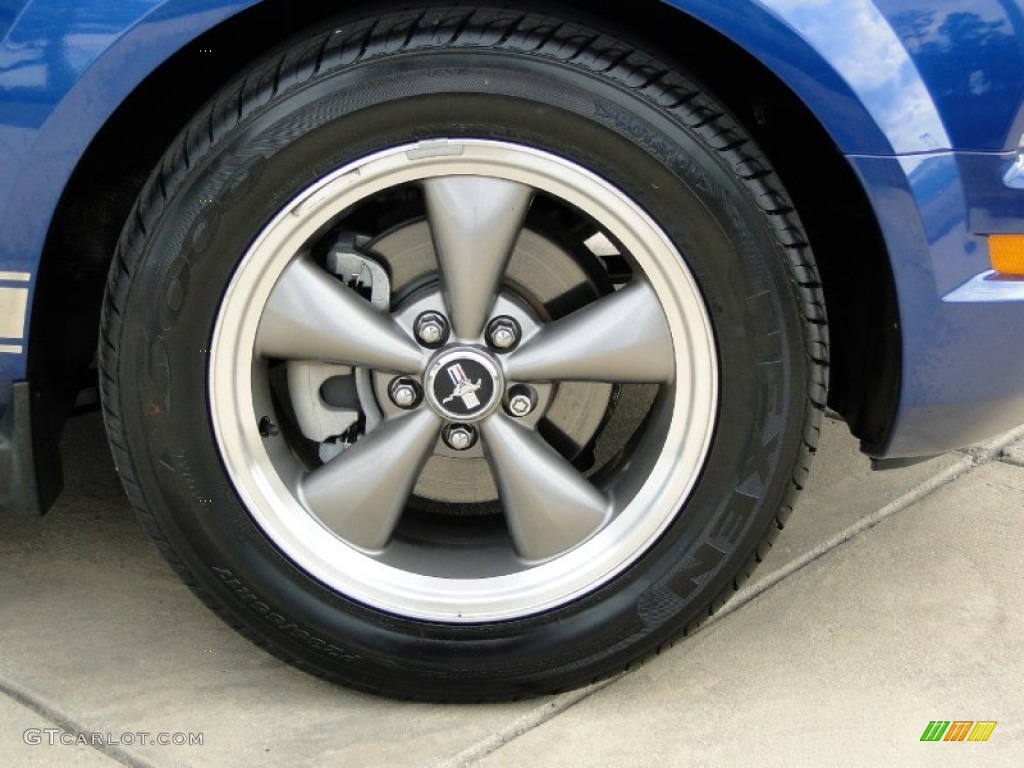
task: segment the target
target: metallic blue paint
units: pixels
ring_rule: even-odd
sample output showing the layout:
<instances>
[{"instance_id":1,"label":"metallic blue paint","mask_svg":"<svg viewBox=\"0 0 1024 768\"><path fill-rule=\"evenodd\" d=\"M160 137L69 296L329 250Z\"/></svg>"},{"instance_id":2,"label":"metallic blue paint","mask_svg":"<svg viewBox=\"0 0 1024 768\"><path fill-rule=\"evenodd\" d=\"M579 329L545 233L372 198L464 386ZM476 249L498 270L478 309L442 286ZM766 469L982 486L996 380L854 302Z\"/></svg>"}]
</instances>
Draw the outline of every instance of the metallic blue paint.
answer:
<instances>
[{"instance_id":1,"label":"metallic blue paint","mask_svg":"<svg viewBox=\"0 0 1024 768\"><path fill-rule=\"evenodd\" d=\"M873 205L892 261L902 324L903 360L900 407L881 455L908 456L938 452L978 440L1024 420L1024 307L1018 282L1005 281L984 295L958 290L990 270L985 233L1024 231L1024 184L1017 172L1017 148L1024 130L1024 5L1018 0L959 0L955 3L914 0L752 0L722 4L711 0L664 0L670 4L705 21L764 63L807 104L857 171Z\"/></svg>"},{"instance_id":2,"label":"metallic blue paint","mask_svg":"<svg viewBox=\"0 0 1024 768\"><path fill-rule=\"evenodd\" d=\"M765 65L808 106L855 169L876 212L892 261L900 305L904 360L901 400L886 455L912 455L955 447L1024 420L1024 301L972 301L968 287L989 269L984 233L1024 231L1024 177L1017 168L1017 146L1024 129L1024 3L1012 0L662 0L722 33ZM213 26L256 2L249 0L117 0L97 4L58 0L0 0L0 270L36 272L48 226L65 185L90 141L134 88L165 60ZM0 416L9 400L9 382L25 376L25 355L0 354Z\"/></svg>"},{"instance_id":3,"label":"metallic blue paint","mask_svg":"<svg viewBox=\"0 0 1024 768\"><path fill-rule=\"evenodd\" d=\"M981 233L1016 233L1021 231L1024 214L1024 159L1015 152L1007 153L966 153L958 153L957 161L961 184L964 190L968 219L968 227L971 231Z\"/></svg>"},{"instance_id":4,"label":"metallic blue paint","mask_svg":"<svg viewBox=\"0 0 1024 768\"><path fill-rule=\"evenodd\" d=\"M990 269L986 238L971 231L969 209L958 164L969 155L942 153L933 155L891 158L861 157L851 159L868 193L890 252L899 255L892 260L902 321L903 373L900 404L885 456L910 456L939 452L979 441L1024 421L1024 300L1024 294L1007 291L1003 302L992 302L980 296L968 301L943 300ZM1001 186L999 175L993 175L988 187Z\"/></svg>"},{"instance_id":5,"label":"metallic blue paint","mask_svg":"<svg viewBox=\"0 0 1024 768\"><path fill-rule=\"evenodd\" d=\"M802 0L743 0L727 3L710 0L664 0L706 22L765 64L804 101L845 153L886 155L949 149L949 139L939 115L907 52L874 3L869 0L825 0L811 4Z\"/></svg>"},{"instance_id":6,"label":"metallic blue paint","mask_svg":"<svg viewBox=\"0 0 1024 768\"><path fill-rule=\"evenodd\" d=\"M908 51L944 120L954 147L964 150L998 150L1015 148L1024 128L1024 8L1018 0L958 0L944 3L919 0L875 0L878 6Z\"/></svg>"},{"instance_id":7,"label":"metallic blue paint","mask_svg":"<svg viewBox=\"0 0 1024 768\"><path fill-rule=\"evenodd\" d=\"M776 74L811 108L844 153L862 155L905 154L953 149L991 151L1014 149L1024 129L1024 7L1019 0L772 0L662 0L703 21L748 51Z\"/></svg>"},{"instance_id":8,"label":"metallic blue paint","mask_svg":"<svg viewBox=\"0 0 1024 768\"><path fill-rule=\"evenodd\" d=\"M78 161L103 124L148 74L196 37L253 2L211 2L207 0L125 0L88 4L73 0L34 0L0 5L0 29L7 29L0 47L0 233L0 269L37 273L37 264L56 205ZM24 377L27 355L0 355L0 382Z\"/></svg>"}]
</instances>

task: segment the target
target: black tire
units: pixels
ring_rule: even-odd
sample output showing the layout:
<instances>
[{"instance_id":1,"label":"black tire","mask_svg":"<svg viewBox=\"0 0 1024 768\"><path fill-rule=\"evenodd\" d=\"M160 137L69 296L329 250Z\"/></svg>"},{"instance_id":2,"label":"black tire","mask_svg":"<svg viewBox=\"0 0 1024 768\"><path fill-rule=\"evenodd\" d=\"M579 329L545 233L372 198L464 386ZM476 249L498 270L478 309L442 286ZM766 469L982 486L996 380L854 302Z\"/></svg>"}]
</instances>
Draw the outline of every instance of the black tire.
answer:
<instances>
[{"instance_id":1,"label":"black tire","mask_svg":"<svg viewBox=\"0 0 1024 768\"><path fill-rule=\"evenodd\" d=\"M260 63L227 87L191 121L145 186L123 233L108 281L100 352L104 412L118 470L142 522L185 582L224 619L252 640L304 669L359 689L415 700L487 700L533 695L575 687L622 670L698 626L744 582L784 524L807 474L825 401L827 346L824 306L811 253L796 213L768 162L724 107L682 73L606 33L552 17L489 9L432 8L334 24ZM644 551L588 591L544 610L467 623L401 615L334 589L287 555L243 501L212 427L208 361L227 287L258 234L311 182L378 150L452 135L538 149L587 169L625 194L665 232L697 282L713 332L719 376L713 434L685 502Z\"/></svg>"}]
</instances>

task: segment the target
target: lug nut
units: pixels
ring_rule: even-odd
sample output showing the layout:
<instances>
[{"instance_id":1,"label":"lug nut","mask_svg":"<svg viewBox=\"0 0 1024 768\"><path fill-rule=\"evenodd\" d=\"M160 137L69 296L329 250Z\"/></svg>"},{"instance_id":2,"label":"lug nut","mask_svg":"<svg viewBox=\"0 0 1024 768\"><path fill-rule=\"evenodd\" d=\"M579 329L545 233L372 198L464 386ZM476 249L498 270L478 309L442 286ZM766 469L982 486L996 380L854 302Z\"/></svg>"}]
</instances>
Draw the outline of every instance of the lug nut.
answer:
<instances>
[{"instance_id":1,"label":"lug nut","mask_svg":"<svg viewBox=\"0 0 1024 768\"><path fill-rule=\"evenodd\" d=\"M518 395L511 398L509 404L509 410L512 415L518 417L523 417L527 415L532 411L533 407L532 403L529 397L522 395Z\"/></svg>"},{"instance_id":2,"label":"lug nut","mask_svg":"<svg viewBox=\"0 0 1024 768\"><path fill-rule=\"evenodd\" d=\"M446 427L443 432L443 438L447 446L452 449L458 451L463 451L469 449L476 443L477 435L476 431L471 425L453 424Z\"/></svg>"},{"instance_id":3,"label":"lug nut","mask_svg":"<svg viewBox=\"0 0 1024 768\"><path fill-rule=\"evenodd\" d=\"M410 409L418 405L421 399L421 394L420 389L416 382L411 379L403 377L400 377L393 380L389 387L389 394L393 403L397 406L404 409Z\"/></svg>"},{"instance_id":4,"label":"lug nut","mask_svg":"<svg viewBox=\"0 0 1024 768\"><path fill-rule=\"evenodd\" d=\"M509 316L500 316L493 319L487 327L487 338L489 345L498 350L505 351L513 349L519 342L521 335L521 330L517 321Z\"/></svg>"},{"instance_id":5,"label":"lug nut","mask_svg":"<svg viewBox=\"0 0 1024 768\"><path fill-rule=\"evenodd\" d=\"M415 333L417 338L422 345L431 348L437 347L445 342L449 334L449 325L444 316L437 312L428 311L419 315L415 323Z\"/></svg>"},{"instance_id":6,"label":"lug nut","mask_svg":"<svg viewBox=\"0 0 1024 768\"><path fill-rule=\"evenodd\" d=\"M508 390L508 402L507 409L510 415L519 418L525 417L533 411L537 403L537 397L536 393L532 388L525 385L515 385Z\"/></svg>"}]
</instances>

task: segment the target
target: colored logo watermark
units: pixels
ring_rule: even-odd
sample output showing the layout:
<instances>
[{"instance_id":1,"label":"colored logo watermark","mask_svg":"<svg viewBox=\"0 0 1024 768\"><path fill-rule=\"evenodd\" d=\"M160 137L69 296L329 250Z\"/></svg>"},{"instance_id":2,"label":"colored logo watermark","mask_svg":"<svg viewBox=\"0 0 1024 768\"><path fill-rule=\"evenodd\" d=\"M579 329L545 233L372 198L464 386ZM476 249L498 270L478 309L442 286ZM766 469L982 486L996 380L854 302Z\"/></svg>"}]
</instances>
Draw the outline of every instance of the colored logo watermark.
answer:
<instances>
[{"instance_id":1,"label":"colored logo watermark","mask_svg":"<svg viewBox=\"0 0 1024 768\"><path fill-rule=\"evenodd\" d=\"M919 741L987 741L997 725L997 721L930 721Z\"/></svg>"}]
</instances>

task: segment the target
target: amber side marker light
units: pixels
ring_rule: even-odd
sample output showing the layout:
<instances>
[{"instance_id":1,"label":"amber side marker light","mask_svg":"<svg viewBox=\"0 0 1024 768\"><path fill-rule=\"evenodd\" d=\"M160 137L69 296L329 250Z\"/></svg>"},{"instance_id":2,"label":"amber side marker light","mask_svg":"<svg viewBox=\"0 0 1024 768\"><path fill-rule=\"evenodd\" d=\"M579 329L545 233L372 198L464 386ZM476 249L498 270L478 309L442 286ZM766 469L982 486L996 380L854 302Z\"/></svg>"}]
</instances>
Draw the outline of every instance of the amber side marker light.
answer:
<instances>
[{"instance_id":1,"label":"amber side marker light","mask_svg":"<svg viewBox=\"0 0 1024 768\"><path fill-rule=\"evenodd\" d=\"M1008 235L996 234L988 237L991 264L994 270L1000 274L1024 277L1024 235Z\"/></svg>"}]
</instances>

